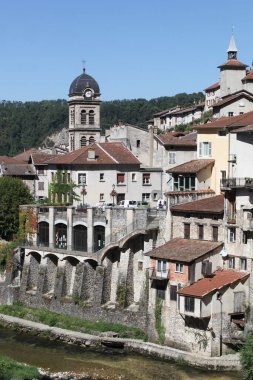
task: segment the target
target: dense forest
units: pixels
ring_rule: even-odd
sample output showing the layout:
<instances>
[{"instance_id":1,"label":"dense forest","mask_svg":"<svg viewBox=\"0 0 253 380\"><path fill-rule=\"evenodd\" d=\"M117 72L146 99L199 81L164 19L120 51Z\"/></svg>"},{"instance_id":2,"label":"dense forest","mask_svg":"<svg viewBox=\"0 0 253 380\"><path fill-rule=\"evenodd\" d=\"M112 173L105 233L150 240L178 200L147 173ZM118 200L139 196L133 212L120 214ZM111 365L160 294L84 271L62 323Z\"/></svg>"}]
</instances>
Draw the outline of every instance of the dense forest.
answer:
<instances>
[{"instance_id":1,"label":"dense forest","mask_svg":"<svg viewBox=\"0 0 253 380\"><path fill-rule=\"evenodd\" d=\"M15 155L31 147L36 147L41 146L46 137L68 126L68 104L66 100L55 100L35 102L13 102L4 100L0 102L0 155ZM143 99L104 101L101 105L101 125L103 129L107 129L119 121L143 127L147 127L147 121L152 118L154 113L179 105L187 105L199 102L205 98L202 92L189 94L183 93L170 97L161 97L149 100Z\"/></svg>"}]
</instances>

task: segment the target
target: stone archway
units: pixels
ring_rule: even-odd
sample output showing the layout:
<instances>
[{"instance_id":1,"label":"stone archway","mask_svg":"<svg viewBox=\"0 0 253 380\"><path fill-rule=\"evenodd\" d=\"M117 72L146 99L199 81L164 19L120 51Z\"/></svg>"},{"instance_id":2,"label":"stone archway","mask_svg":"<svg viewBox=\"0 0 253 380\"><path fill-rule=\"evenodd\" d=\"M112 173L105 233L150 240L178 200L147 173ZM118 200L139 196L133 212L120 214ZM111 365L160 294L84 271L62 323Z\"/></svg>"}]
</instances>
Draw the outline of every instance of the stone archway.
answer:
<instances>
[{"instance_id":1,"label":"stone archway","mask_svg":"<svg viewBox=\"0 0 253 380\"><path fill-rule=\"evenodd\" d=\"M39 278L39 274L41 259L41 255L37 252L30 252L30 261L28 271L27 281L26 290L30 292L37 292L38 282Z\"/></svg>"},{"instance_id":2,"label":"stone archway","mask_svg":"<svg viewBox=\"0 0 253 380\"><path fill-rule=\"evenodd\" d=\"M46 266L44 279L43 288L43 294L45 295L52 296L54 292L55 288L56 276L57 272L58 262L59 261L58 257L52 254L49 254L46 258Z\"/></svg>"}]
</instances>

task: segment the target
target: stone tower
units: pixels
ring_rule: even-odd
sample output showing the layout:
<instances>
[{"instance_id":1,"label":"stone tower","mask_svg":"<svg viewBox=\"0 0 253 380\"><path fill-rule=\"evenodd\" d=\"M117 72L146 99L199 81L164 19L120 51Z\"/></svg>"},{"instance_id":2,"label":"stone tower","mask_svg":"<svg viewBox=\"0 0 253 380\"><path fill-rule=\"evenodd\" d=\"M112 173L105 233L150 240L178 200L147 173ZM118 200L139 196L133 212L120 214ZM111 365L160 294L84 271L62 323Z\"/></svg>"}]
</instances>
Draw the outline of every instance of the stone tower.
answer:
<instances>
[{"instance_id":1,"label":"stone tower","mask_svg":"<svg viewBox=\"0 0 253 380\"><path fill-rule=\"evenodd\" d=\"M242 80L246 74L246 69L247 65L237 60L237 50L233 34L232 34L227 52L227 61L223 64L219 66L220 70L220 96L222 97L233 94L238 91L242 90Z\"/></svg>"},{"instance_id":2,"label":"stone tower","mask_svg":"<svg viewBox=\"0 0 253 380\"><path fill-rule=\"evenodd\" d=\"M83 69L83 73L76 78L74 80L71 84L69 91L69 148L70 152L93 143L94 142L99 142L101 133L100 122L100 90L97 82L92 77L85 73L85 69Z\"/></svg>"}]
</instances>

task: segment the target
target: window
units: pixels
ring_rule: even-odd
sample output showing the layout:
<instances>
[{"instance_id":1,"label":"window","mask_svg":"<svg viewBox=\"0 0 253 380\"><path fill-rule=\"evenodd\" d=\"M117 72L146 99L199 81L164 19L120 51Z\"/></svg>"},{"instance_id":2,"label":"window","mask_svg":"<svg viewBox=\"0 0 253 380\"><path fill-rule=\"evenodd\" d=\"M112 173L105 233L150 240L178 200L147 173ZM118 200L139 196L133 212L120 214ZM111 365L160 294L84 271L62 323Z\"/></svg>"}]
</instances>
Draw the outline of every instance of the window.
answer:
<instances>
[{"instance_id":1,"label":"window","mask_svg":"<svg viewBox=\"0 0 253 380\"><path fill-rule=\"evenodd\" d=\"M44 190L44 182L38 182L38 190Z\"/></svg>"},{"instance_id":2,"label":"window","mask_svg":"<svg viewBox=\"0 0 253 380\"><path fill-rule=\"evenodd\" d=\"M75 150L75 145L74 136L71 136L70 139L70 147L71 151Z\"/></svg>"},{"instance_id":3,"label":"window","mask_svg":"<svg viewBox=\"0 0 253 380\"><path fill-rule=\"evenodd\" d=\"M91 144L95 143L95 139L94 136L90 136L89 141L89 145L91 145Z\"/></svg>"},{"instance_id":4,"label":"window","mask_svg":"<svg viewBox=\"0 0 253 380\"><path fill-rule=\"evenodd\" d=\"M247 262L246 258L240 258L240 270L246 271L247 269Z\"/></svg>"},{"instance_id":5,"label":"window","mask_svg":"<svg viewBox=\"0 0 253 380\"><path fill-rule=\"evenodd\" d=\"M132 182L135 182L137 180L136 173L132 173Z\"/></svg>"},{"instance_id":6,"label":"window","mask_svg":"<svg viewBox=\"0 0 253 380\"><path fill-rule=\"evenodd\" d=\"M243 231L242 234L242 242L243 244L247 244L248 240L248 235L247 231Z\"/></svg>"},{"instance_id":7,"label":"window","mask_svg":"<svg viewBox=\"0 0 253 380\"><path fill-rule=\"evenodd\" d=\"M183 264L181 263L175 263L175 272L183 273Z\"/></svg>"},{"instance_id":8,"label":"window","mask_svg":"<svg viewBox=\"0 0 253 380\"><path fill-rule=\"evenodd\" d=\"M78 185L85 185L86 183L86 173L79 173L78 176Z\"/></svg>"},{"instance_id":9,"label":"window","mask_svg":"<svg viewBox=\"0 0 253 380\"><path fill-rule=\"evenodd\" d=\"M81 124L85 125L86 123L86 112L87 111L83 110L81 112Z\"/></svg>"},{"instance_id":10,"label":"window","mask_svg":"<svg viewBox=\"0 0 253 380\"><path fill-rule=\"evenodd\" d=\"M38 175L44 175L45 174L44 169L45 168L39 168L38 171Z\"/></svg>"},{"instance_id":11,"label":"window","mask_svg":"<svg viewBox=\"0 0 253 380\"><path fill-rule=\"evenodd\" d=\"M228 112L228 116L231 117L235 114L232 112Z\"/></svg>"},{"instance_id":12,"label":"window","mask_svg":"<svg viewBox=\"0 0 253 380\"><path fill-rule=\"evenodd\" d=\"M200 142L199 145L199 157L210 157L212 152L211 142Z\"/></svg>"},{"instance_id":13,"label":"window","mask_svg":"<svg viewBox=\"0 0 253 380\"><path fill-rule=\"evenodd\" d=\"M236 229L234 228L229 228L228 231L228 241L234 243L236 242Z\"/></svg>"},{"instance_id":14,"label":"window","mask_svg":"<svg viewBox=\"0 0 253 380\"><path fill-rule=\"evenodd\" d=\"M80 145L81 147L85 147L87 144L87 140L85 136L82 136L80 141Z\"/></svg>"},{"instance_id":15,"label":"window","mask_svg":"<svg viewBox=\"0 0 253 380\"><path fill-rule=\"evenodd\" d=\"M136 140L136 147L139 148L141 144L140 140Z\"/></svg>"},{"instance_id":16,"label":"window","mask_svg":"<svg viewBox=\"0 0 253 380\"><path fill-rule=\"evenodd\" d=\"M176 162L176 153L174 152L169 152L169 164L175 164Z\"/></svg>"},{"instance_id":17,"label":"window","mask_svg":"<svg viewBox=\"0 0 253 380\"><path fill-rule=\"evenodd\" d=\"M142 261L138 261L138 271L143 271L143 262Z\"/></svg>"},{"instance_id":18,"label":"window","mask_svg":"<svg viewBox=\"0 0 253 380\"><path fill-rule=\"evenodd\" d=\"M55 173L53 172L51 172L51 181L54 181Z\"/></svg>"},{"instance_id":19,"label":"window","mask_svg":"<svg viewBox=\"0 0 253 380\"><path fill-rule=\"evenodd\" d=\"M173 301L177 301L177 285L170 285L170 300Z\"/></svg>"},{"instance_id":20,"label":"window","mask_svg":"<svg viewBox=\"0 0 253 380\"><path fill-rule=\"evenodd\" d=\"M121 185L125 184L125 173L118 173L117 176L117 185Z\"/></svg>"},{"instance_id":21,"label":"window","mask_svg":"<svg viewBox=\"0 0 253 380\"><path fill-rule=\"evenodd\" d=\"M142 201L150 201L150 193L142 193Z\"/></svg>"},{"instance_id":22,"label":"window","mask_svg":"<svg viewBox=\"0 0 253 380\"><path fill-rule=\"evenodd\" d=\"M144 173L143 176L143 185L150 185L151 184L150 179L150 173Z\"/></svg>"},{"instance_id":23,"label":"window","mask_svg":"<svg viewBox=\"0 0 253 380\"><path fill-rule=\"evenodd\" d=\"M214 241L218 241L218 226L212 226L212 240Z\"/></svg>"},{"instance_id":24,"label":"window","mask_svg":"<svg viewBox=\"0 0 253 380\"><path fill-rule=\"evenodd\" d=\"M191 190L195 190L195 175L174 175L173 177L174 187L174 191L180 191Z\"/></svg>"},{"instance_id":25,"label":"window","mask_svg":"<svg viewBox=\"0 0 253 380\"><path fill-rule=\"evenodd\" d=\"M100 199L100 201L104 201L104 193L100 193L99 201Z\"/></svg>"},{"instance_id":26,"label":"window","mask_svg":"<svg viewBox=\"0 0 253 380\"><path fill-rule=\"evenodd\" d=\"M105 178L104 180L104 173L100 173L99 176L99 178L100 182L104 182Z\"/></svg>"},{"instance_id":27,"label":"window","mask_svg":"<svg viewBox=\"0 0 253 380\"><path fill-rule=\"evenodd\" d=\"M94 125L94 111L92 110L90 111L89 112L89 123L90 125Z\"/></svg>"},{"instance_id":28,"label":"window","mask_svg":"<svg viewBox=\"0 0 253 380\"><path fill-rule=\"evenodd\" d=\"M235 257L229 257L228 262L228 268L230 269L234 269L235 267Z\"/></svg>"},{"instance_id":29,"label":"window","mask_svg":"<svg viewBox=\"0 0 253 380\"><path fill-rule=\"evenodd\" d=\"M190 223L184 223L184 238L186 239L190 239Z\"/></svg>"},{"instance_id":30,"label":"window","mask_svg":"<svg viewBox=\"0 0 253 380\"><path fill-rule=\"evenodd\" d=\"M70 112L70 123L73 124L75 123L75 111L73 108Z\"/></svg>"},{"instance_id":31,"label":"window","mask_svg":"<svg viewBox=\"0 0 253 380\"><path fill-rule=\"evenodd\" d=\"M199 237L199 240L203 240L204 238L204 226L203 225L199 225L198 227L198 231L199 235L198 233Z\"/></svg>"},{"instance_id":32,"label":"window","mask_svg":"<svg viewBox=\"0 0 253 380\"><path fill-rule=\"evenodd\" d=\"M155 192L153 194L153 200L156 201L158 200L158 194L159 193Z\"/></svg>"},{"instance_id":33,"label":"window","mask_svg":"<svg viewBox=\"0 0 253 380\"><path fill-rule=\"evenodd\" d=\"M195 301L194 297L185 297L185 311L192 312L194 312Z\"/></svg>"},{"instance_id":34,"label":"window","mask_svg":"<svg viewBox=\"0 0 253 380\"><path fill-rule=\"evenodd\" d=\"M163 278L167 278L167 261L163 260L157 260L157 275L163 277Z\"/></svg>"}]
</instances>

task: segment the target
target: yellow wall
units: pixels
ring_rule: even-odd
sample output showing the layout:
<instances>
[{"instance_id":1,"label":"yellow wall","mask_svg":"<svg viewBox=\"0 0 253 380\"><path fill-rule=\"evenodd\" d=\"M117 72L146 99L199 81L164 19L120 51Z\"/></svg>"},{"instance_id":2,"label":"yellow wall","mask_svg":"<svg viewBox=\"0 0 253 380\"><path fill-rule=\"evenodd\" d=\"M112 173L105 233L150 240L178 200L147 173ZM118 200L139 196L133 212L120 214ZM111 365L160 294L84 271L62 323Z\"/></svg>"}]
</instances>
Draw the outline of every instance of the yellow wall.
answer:
<instances>
[{"instance_id":1,"label":"yellow wall","mask_svg":"<svg viewBox=\"0 0 253 380\"><path fill-rule=\"evenodd\" d=\"M208 129L204 129L198 130L198 139L197 137L198 145L198 159L215 159L214 167L213 168L211 178L211 189L215 191L216 194L220 194L220 186L221 170L225 170L227 178L229 175L228 170L229 138L229 133L225 136L219 136L218 133L220 129L213 128L212 130ZM211 142L212 148L211 156L207 157L199 157L199 142Z\"/></svg>"}]
</instances>

